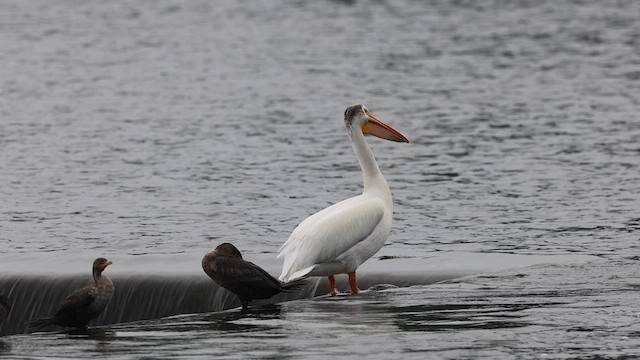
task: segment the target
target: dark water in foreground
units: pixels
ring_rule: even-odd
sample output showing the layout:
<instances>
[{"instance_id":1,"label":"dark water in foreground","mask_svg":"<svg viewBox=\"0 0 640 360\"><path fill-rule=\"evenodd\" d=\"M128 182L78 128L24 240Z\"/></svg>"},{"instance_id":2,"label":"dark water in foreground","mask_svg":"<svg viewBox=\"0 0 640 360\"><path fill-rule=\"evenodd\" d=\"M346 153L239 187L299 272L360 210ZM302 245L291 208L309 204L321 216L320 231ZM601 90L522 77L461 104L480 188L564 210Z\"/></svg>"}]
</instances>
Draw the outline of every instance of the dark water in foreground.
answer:
<instances>
[{"instance_id":1,"label":"dark water in foreground","mask_svg":"<svg viewBox=\"0 0 640 360\"><path fill-rule=\"evenodd\" d=\"M303 2L56 1L2 1L0 11L0 292L11 296L17 310L0 329L1 333L20 332L23 317L44 315L68 290L86 281L92 260L101 255L115 262L109 269L119 298L88 334L51 332L0 337L0 358L209 358L216 353L231 358L361 358L479 358L626 359L640 356L638 320L640 193L640 1L325 1ZM313 212L361 191L361 176L342 126L342 110L358 101L413 140L411 145L369 140L393 193L396 206L393 232L385 248L362 268L363 286L373 288L360 297L309 298L322 292L323 282L303 297L243 315L232 309L235 301L211 285L198 267L202 255L224 241L233 242L248 257L278 276L277 249L300 221Z\"/></svg>"},{"instance_id":2,"label":"dark water in foreground","mask_svg":"<svg viewBox=\"0 0 640 360\"><path fill-rule=\"evenodd\" d=\"M85 332L60 332L10 336L0 340L1 352L33 358L55 356L61 358L86 358L95 356L110 358L209 358L216 355L225 358L325 358L329 356L356 359L364 356L378 358L431 358L448 359L499 358L628 359L640 356L640 330L637 291L640 286L640 272L635 261L597 261L584 264L547 265L523 268L441 282L433 285L396 288L389 285L376 287L356 297L345 295L332 298L327 296L292 301L254 308L249 314L236 309L205 314L183 315L151 321L129 323L95 328ZM618 273L616 279L604 274Z\"/></svg>"}]
</instances>

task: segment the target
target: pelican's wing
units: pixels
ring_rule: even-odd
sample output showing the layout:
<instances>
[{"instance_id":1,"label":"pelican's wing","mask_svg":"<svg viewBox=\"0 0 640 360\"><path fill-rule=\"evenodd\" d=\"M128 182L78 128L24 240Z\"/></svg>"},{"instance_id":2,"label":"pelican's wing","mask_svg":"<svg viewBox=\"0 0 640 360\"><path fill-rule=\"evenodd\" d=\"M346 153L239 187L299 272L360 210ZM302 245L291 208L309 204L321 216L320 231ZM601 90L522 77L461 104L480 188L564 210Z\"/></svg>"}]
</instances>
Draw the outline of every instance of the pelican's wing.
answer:
<instances>
[{"instance_id":1,"label":"pelican's wing","mask_svg":"<svg viewBox=\"0 0 640 360\"><path fill-rule=\"evenodd\" d=\"M280 250L278 257L285 257L281 280L288 281L304 276L312 270L315 265L328 262L335 261L348 250L368 237L380 223L385 211L384 202L380 199L361 195L343 201L321 211L304 220L294 231Z\"/></svg>"}]
</instances>

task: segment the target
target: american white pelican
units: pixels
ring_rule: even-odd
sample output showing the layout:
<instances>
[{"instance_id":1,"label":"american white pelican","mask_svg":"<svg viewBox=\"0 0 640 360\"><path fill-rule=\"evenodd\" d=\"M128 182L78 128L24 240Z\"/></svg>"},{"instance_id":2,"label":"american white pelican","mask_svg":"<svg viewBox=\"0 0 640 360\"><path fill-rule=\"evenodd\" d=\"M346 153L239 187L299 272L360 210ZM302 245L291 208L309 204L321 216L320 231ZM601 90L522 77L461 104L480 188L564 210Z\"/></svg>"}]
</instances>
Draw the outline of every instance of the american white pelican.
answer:
<instances>
[{"instance_id":1,"label":"american white pelican","mask_svg":"<svg viewBox=\"0 0 640 360\"><path fill-rule=\"evenodd\" d=\"M297 226L283 246L279 250L278 258L284 257L283 271L280 278L284 283L308 276L328 276L331 294L336 296L335 274L348 273L351 292L355 296L359 291L356 278L356 269L379 250L384 244L390 233L393 209L392 194L363 135L371 135L384 139L399 142L410 142L407 138L372 115L365 106L358 104L346 109L344 121L363 174L364 190L362 194L342 201L310 216Z\"/></svg>"}]
</instances>

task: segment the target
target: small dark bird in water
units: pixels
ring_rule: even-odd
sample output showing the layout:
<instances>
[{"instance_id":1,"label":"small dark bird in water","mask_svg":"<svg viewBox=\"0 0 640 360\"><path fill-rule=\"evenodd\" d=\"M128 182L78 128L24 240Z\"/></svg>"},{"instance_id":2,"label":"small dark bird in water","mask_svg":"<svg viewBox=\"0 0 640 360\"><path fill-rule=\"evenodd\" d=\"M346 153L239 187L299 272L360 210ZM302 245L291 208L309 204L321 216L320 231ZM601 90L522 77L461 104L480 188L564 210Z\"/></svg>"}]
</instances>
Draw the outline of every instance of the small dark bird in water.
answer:
<instances>
[{"instance_id":1,"label":"small dark bird in water","mask_svg":"<svg viewBox=\"0 0 640 360\"><path fill-rule=\"evenodd\" d=\"M54 315L50 318L37 319L30 322L28 327L35 328L51 324L67 327L85 328L89 322L99 316L107 306L113 296L114 290L113 282L107 276L103 276L102 273L106 267L113 263L104 258L98 258L93 263L92 271L93 273L94 283L85 287L79 289L70 294L62 303Z\"/></svg>"},{"instance_id":2,"label":"small dark bird in water","mask_svg":"<svg viewBox=\"0 0 640 360\"><path fill-rule=\"evenodd\" d=\"M3 320L7 318L9 313L11 309L11 305L9 300L6 296L0 295L0 325L3 321Z\"/></svg>"},{"instance_id":3,"label":"small dark bird in water","mask_svg":"<svg viewBox=\"0 0 640 360\"><path fill-rule=\"evenodd\" d=\"M282 292L293 292L298 291L303 288L305 284L304 280L291 282L286 284L280 282L260 267L250 262L243 260L240 251L233 245L229 243L223 243L214 250L205 255L202 261L202 266L205 273L219 285L232 292L241 300L243 312L247 310L249 302L255 299L265 299L270 298Z\"/></svg>"}]
</instances>

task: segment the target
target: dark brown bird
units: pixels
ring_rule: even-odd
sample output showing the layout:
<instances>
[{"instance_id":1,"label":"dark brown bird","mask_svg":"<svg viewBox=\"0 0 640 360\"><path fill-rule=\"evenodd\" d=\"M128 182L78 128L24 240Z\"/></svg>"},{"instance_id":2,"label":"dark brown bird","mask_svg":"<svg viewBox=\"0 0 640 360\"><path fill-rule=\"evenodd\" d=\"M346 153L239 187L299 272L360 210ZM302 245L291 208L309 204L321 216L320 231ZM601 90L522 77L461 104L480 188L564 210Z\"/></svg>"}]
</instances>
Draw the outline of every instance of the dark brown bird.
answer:
<instances>
[{"instance_id":1,"label":"dark brown bird","mask_svg":"<svg viewBox=\"0 0 640 360\"><path fill-rule=\"evenodd\" d=\"M102 273L106 267L113 263L104 258L98 258L93 263L92 272L95 283L79 289L70 294L62 303L54 315L50 318L37 319L30 322L29 327L35 328L51 324L66 327L84 328L92 320L99 316L107 306L113 296L114 290L113 282L107 276L103 276Z\"/></svg>"},{"instance_id":2,"label":"dark brown bird","mask_svg":"<svg viewBox=\"0 0 640 360\"><path fill-rule=\"evenodd\" d=\"M233 245L229 243L223 243L214 250L205 255L202 261L202 266L205 273L219 285L235 294L241 300L243 312L247 310L249 302L255 299L265 299L270 298L282 292L296 292L305 286L304 280L291 282L286 284L280 282L260 267L250 262L243 260L240 251Z\"/></svg>"},{"instance_id":3,"label":"dark brown bird","mask_svg":"<svg viewBox=\"0 0 640 360\"><path fill-rule=\"evenodd\" d=\"M5 318L7 318L9 313L11 309L11 305L9 300L6 296L0 295L0 324L2 323Z\"/></svg>"}]
</instances>

